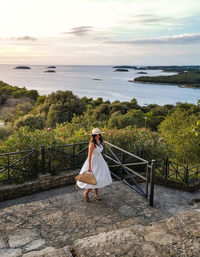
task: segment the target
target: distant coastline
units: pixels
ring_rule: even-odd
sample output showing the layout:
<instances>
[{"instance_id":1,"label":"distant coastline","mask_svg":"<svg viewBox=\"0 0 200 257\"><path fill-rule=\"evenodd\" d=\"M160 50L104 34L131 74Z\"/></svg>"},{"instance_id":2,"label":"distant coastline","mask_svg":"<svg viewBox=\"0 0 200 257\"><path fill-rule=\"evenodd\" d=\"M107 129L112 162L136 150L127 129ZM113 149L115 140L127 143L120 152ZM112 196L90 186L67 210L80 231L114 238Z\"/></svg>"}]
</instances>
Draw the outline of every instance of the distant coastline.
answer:
<instances>
[{"instance_id":1,"label":"distant coastline","mask_svg":"<svg viewBox=\"0 0 200 257\"><path fill-rule=\"evenodd\" d=\"M117 100L124 101L128 101L135 97L140 105L155 103L160 105L167 104L174 104L177 102L183 102L196 103L196 99L200 97L200 91L192 88L180 88L184 84L171 88L170 84L166 85L159 85L158 83L148 84L143 83L143 86L140 82L130 83L128 81L140 76L150 76L154 77L159 76L166 76L173 75L178 72L165 73L160 70L143 70L149 74L145 75L136 74L140 70L129 69L129 72L114 72L113 66L92 65L88 66L82 65L77 66L73 65L56 65L56 72L52 73L45 73L44 70L47 70L47 65L30 65L31 69L29 70L18 70L13 68L17 66L15 63L10 65L1 65L0 74L0 80L4 81L11 85L23 88L24 87L30 90L37 90L40 95L46 95L59 90L63 91L68 90L81 97L85 96L96 99L101 96L104 100L108 100L112 102ZM93 80L96 79L100 79L103 81Z\"/></svg>"},{"instance_id":2,"label":"distant coastline","mask_svg":"<svg viewBox=\"0 0 200 257\"><path fill-rule=\"evenodd\" d=\"M179 72L178 74L167 76L144 76L138 77L133 80L129 80L129 82L149 83L166 84L170 85L168 84L176 85L183 88L200 88L200 69L194 69L192 68L191 70L187 70Z\"/></svg>"}]
</instances>

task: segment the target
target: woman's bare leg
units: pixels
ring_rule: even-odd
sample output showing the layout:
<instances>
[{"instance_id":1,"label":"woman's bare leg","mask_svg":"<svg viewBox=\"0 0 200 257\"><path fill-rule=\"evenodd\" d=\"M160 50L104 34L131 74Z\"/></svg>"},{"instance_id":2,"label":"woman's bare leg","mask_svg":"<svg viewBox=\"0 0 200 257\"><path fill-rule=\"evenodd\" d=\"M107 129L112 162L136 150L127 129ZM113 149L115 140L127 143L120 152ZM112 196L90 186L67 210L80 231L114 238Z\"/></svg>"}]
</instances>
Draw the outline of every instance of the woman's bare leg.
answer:
<instances>
[{"instance_id":1,"label":"woman's bare leg","mask_svg":"<svg viewBox=\"0 0 200 257\"><path fill-rule=\"evenodd\" d=\"M86 189L83 195L85 200L85 201L89 202L90 200L88 195L89 193L92 189Z\"/></svg>"},{"instance_id":2,"label":"woman's bare leg","mask_svg":"<svg viewBox=\"0 0 200 257\"><path fill-rule=\"evenodd\" d=\"M98 197L98 188L94 189L95 198L96 197Z\"/></svg>"},{"instance_id":3,"label":"woman's bare leg","mask_svg":"<svg viewBox=\"0 0 200 257\"><path fill-rule=\"evenodd\" d=\"M94 195L96 200L101 201L102 200L98 195L98 188L94 189Z\"/></svg>"}]
</instances>

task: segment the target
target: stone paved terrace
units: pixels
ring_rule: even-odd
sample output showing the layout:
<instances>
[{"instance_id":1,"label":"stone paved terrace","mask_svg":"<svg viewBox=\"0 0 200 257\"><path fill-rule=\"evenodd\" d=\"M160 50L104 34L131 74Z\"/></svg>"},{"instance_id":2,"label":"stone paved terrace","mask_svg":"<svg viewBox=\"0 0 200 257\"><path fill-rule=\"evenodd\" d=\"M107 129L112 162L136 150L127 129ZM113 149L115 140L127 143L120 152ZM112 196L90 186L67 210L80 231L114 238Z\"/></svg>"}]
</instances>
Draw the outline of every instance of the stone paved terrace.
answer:
<instances>
[{"instance_id":1,"label":"stone paved terrace","mask_svg":"<svg viewBox=\"0 0 200 257\"><path fill-rule=\"evenodd\" d=\"M166 194L166 188L160 187L156 187L155 204L156 208L150 208L146 199L136 193L128 187L119 182L115 182L110 186L100 190L103 201L99 202L92 197L92 203L83 202L82 191L75 191L71 185L64 188L53 190L0 203L0 257L34 257L47 256L51 257L58 256L76 256L71 251L74 246L78 257L115 256L149 256L177 256L186 257L198 256L200 234L198 233L200 229L200 207L198 202L191 205L187 205L187 201L200 196L199 192L191 194L178 191L176 192L170 191ZM169 217L189 209L194 212L187 212L179 218ZM182 202L176 199L181 193L184 198ZM183 246L187 248L184 253L182 250ZM169 248L174 250L169 252Z\"/></svg>"}]
</instances>

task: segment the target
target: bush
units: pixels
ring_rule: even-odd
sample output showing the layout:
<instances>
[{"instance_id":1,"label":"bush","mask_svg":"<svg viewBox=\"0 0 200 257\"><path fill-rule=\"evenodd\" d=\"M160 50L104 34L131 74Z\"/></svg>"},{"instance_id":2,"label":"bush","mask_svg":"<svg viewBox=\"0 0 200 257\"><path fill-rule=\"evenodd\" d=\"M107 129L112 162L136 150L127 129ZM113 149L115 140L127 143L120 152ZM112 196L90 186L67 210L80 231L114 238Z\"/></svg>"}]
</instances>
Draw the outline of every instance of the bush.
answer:
<instances>
[{"instance_id":1,"label":"bush","mask_svg":"<svg viewBox=\"0 0 200 257\"><path fill-rule=\"evenodd\" d=\"M49 96L45 98L44 103L37 107L37 111L41 114L44 114L46 117L46 125L49 127L55 127L57 123L62 123L67 121L70 122L75 114L76 115L80 115L85 111L86 107L85 103L82 101L75 95L70 91L58 91L55 93L53 93L49 95Z\"/></svg>"},{"instance_id":2,"label":"bush","mask_svg":"<svg viewBox=\"0 0 200 257\"><path fill-rule=\"evenodd\" d=\"M53 129L52 131L44 130L38 130L32 131L27 127L22 127L18 129L20 130L14 132L0 147L0 152L3 153L8 152L12 152L26 150L30 150L35 149L39 150L41 147L41 145L50 146L56 145L61 143L59 140L55 138L55 135Z\"/></svg>"},{"instance_id":3,"label":"bush","mask_svg":"<svg viewBox=\"0 0 200 257\"><path fill-rule=\"evenodd\" d=\"M183 164L194 164L200 161L200 135L193 133L193 127L197 124L198 118L196 115L192 114L184 109L177 107L171 114L167 116L165 120L163 121L159 127L162 136L166 142L171 148L174 153L176 161Z\"/></svg>"},{"instance_id":4,"label":"bush","mask_svg":"<svg viewBox=\"0 0 200 257\"><path fill-rule=\"evenodd\" d=\"M18 128L24 126L22 127L26 126L32 131L33 131L37 129L43 129L45 126L45 121L44 117L40 115L35 115L30 114L26 115L18 119L15 123L15 127Z\"/></svg>"},{"instance_id":5,"label":"bush","mask_svg":"<svg viewBox=\"0 0 200 257\"><path fill-rule=\"evenodd\" d=\"M11 135L13 131L12 127L0 127L0 140L4 141L5 140Z\"/></svg>"},{"instance_id":6,"label":"bush","mask_svg":"<svg viewBox=\"0 0 200 257\"><path fill-rule=\"evenodd\" d=\"M114 127L119 129L124 128L128 126L137 127L143 127L144 125L144 114L141 112L143 111L131 109L124 115L120 113L120 111L113 113L110 118L108 122L108 128L114 128Z\"/></svg>"}]
</instances>

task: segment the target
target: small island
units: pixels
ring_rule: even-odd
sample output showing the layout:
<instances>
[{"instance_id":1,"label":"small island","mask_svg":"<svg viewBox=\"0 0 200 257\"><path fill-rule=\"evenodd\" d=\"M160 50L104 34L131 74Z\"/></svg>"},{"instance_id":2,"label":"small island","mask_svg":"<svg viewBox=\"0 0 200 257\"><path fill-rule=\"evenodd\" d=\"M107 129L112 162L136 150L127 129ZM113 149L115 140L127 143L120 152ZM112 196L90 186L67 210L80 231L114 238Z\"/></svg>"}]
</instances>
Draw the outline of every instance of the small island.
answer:
<instances>
[{"instance_id":1,"label":"small island","mask_svg":"<svg viewBox=\"0 0 200 257\"><path fill-rule=\"evenodd\" d=\"M56 66L49 66L46 68L51 69L56 69Z\"/></svg>"},{"instance_id":2,"label":"small island","mask_svg":"<svg viewBox=\"0 0 200 257\"><path fill-rule=\"evenodd\" d=\"M93 78L93 80L98 81L102 81L102 79L98 78Z\"/></svg>"},{"instance_id":3,"label":"small island","mask_svg":"<svg viewBox=\"0 0 200 257\"><path fill-rule=\"evenodd\" d=\"M120 68L121 69L137 69L137 67L135 66L129 66L124 65L120 66L115 66L112 68L116 69Z\"/></svg>"},{"instance_id":4,"label":"small island","mask_svg":"<svg viewBox=\"0 0 200 257\"><path fill-rule=\"evenodd\" d=\"M28 66L18 66L13 69L32 69Z\"/></svg>"},{"instance_id":5,"label":"small island","mask_svg":"<svg viewBox=\"0 0 200 257\"><path fill-rule=\"evenodd\" d=\"M147 76L143 76L136 78L133 80L129 80L129 82L133 82L150 83L166 84L170 84L177 85L181 87L196 88L200 88L200 69L196 69L194 70L181 72L177 74L168 76L152 76L154 77Z\"/></svg>"},{"instance_id":6,"label":"small island","mask_svg":"<svg viewBox=\"0 0 200 257\"><path fill-rule=\"evenodd\" d=\"M120 68L119 68L115 70L113 71L115 72L129 72L129 70Z\"/></svg>"},{"instance_id":7,"label":"small island","mask_svg":"<svg viewBox=\"0 0 200 257\"><path fill-rule=\"evenodd\" d=\"M57 71L53 70L47 70L43 72L51 73L55 73Z\"/></svg>"},{"instance_id":8,"label":"small island","mask_svg":"<svg viewBox=\"0 0 200 257\"><path fill-rule=\"evenodd\" d=\"M135 74L149 74L146 72L144 72L140 71L142 72L138 72Z\"/></svg>"}]
</instances>

